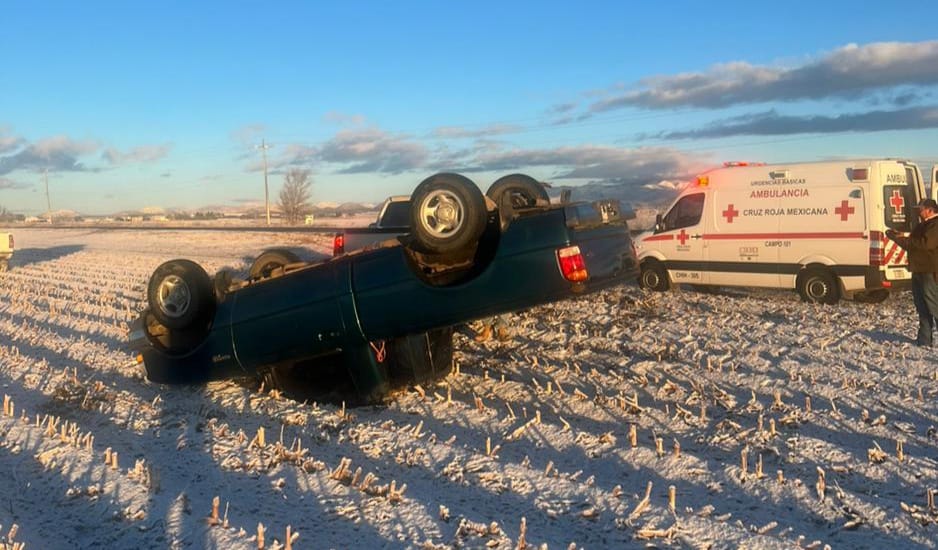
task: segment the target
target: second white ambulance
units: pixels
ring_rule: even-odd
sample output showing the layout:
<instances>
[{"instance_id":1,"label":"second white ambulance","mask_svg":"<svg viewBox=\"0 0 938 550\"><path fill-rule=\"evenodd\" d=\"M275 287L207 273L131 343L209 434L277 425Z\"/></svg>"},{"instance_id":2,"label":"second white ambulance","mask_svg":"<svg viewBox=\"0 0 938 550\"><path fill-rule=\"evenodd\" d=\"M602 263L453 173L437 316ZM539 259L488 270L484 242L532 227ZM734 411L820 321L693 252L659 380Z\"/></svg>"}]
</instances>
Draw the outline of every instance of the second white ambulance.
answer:
<instances>
[{"instance_id":1,"label":"second white ambulance","mask_svg":"<svg viewBox=\"0 0 938 550\"><path fill-rule=\"evenodd\" d=\"M834 303L843 296L866 302L879 302L887 298L890 289L907 286L911 278L905 251L884 235L887 228L909 232L918 220L913 208L926 195L919 167L909 161L885 159L859 160L775 165L732 163L700 175L684 189L665 215L659 215L654 230L641 234L636 240L641 266L640 285L656 290L667 290L674 282L697 285L766 287L796 289L806 302Z\"/></svg>"}]
</instances>

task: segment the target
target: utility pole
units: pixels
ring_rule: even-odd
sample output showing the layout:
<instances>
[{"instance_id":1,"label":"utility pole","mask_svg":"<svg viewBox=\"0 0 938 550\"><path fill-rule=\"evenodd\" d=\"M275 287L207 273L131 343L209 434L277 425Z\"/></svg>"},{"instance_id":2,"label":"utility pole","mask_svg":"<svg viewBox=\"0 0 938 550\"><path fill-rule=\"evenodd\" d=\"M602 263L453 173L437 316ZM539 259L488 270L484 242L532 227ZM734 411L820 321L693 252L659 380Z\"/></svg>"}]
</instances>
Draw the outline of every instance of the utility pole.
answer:
<instances>
[{"instance_id":1,"label":"utility pole","mask_svg":"<svg viewBox=\"0 0 938 550\"><path fill-rule=\"evenodd\" d=\"M53 216L51 206L51 201L49 193L48 182L48 170L44 168L44 173L45 189L47 201L47 208L50 225L53 223Z\"/></svg>"},{"instance_id":2,"label":"utility pole","mask_svg":"<svg viewBox=\"0 0 938 550\"><path fill-rule=\"evenodd\" d=\"M266 140L262 140L262 144L258 147L262 150L263 157L264 173L265 201L266 215L266 222L269 227L271 225L270 216L269 194L268 185L268 168L266 151L271 147L266 144Z\"/></svg>"}]
</instances>

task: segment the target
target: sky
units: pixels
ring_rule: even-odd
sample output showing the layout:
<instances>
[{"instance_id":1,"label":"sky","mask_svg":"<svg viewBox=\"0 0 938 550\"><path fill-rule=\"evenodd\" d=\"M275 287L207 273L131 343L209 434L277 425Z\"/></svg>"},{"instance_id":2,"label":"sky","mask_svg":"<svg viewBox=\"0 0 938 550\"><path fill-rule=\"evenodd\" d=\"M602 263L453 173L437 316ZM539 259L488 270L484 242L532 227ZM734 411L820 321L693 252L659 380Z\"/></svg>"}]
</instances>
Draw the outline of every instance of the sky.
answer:
<instances>
[{"instance_id":1,"label":"sky","mask_svg":"<svg viewBox=\"0 0 938 550\"><path fill-rule=\"evenodd\" d=\"M264 205L264 151L272 204L289 169L309 170L314 202L378 202L390 194L407 194L423 179L437 172L462 172L485 190L500 175L522 172L556 185L611 184L633 189L637 202L663 200L678 182L727 161L794 162L849 158L896 157L914 160L928 173L938 156L938 4L932 0L857 3L836 1L740 2L485 2L240 2L50 2L4 2L0 18L0 207L30 216L65 209L92 216L132 211L189 210Z\"/></svg>"}]
</instances>

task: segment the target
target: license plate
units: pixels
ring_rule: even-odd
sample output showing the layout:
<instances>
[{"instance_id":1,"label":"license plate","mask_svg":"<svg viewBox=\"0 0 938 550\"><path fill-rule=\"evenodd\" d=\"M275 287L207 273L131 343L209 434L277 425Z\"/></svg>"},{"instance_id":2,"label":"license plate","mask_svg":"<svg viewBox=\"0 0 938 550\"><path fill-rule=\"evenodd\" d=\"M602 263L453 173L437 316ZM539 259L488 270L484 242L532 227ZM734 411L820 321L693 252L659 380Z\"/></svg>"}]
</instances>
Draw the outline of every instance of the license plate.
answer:
<instances>
[{"instance_id":1,"label":"license plate","mask_svg":"<svg viewBox=\"0 0 938 550\"><path fill-rule=\"evenodd\" d=\"M911 274L908 270L904 269L892 269L887 272L887 279L893 280L902 279L911 279Z\"/></svg>"}]
</instances>

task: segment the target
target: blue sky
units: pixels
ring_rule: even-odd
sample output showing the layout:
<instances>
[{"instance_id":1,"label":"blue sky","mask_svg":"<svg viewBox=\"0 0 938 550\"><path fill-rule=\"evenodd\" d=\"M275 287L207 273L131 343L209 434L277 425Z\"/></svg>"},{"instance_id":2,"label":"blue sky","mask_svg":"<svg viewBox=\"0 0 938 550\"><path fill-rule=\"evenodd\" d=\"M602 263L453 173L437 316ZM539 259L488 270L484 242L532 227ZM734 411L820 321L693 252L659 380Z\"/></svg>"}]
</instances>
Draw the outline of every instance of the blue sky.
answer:
<instances>
[{"instance_id":1,"label":"blue sky","mask_svg":"<svg viewBox=\"0 0 938 550\"><path fill-rule=\"evenodd\" d=\"M98 214L149 208L188 209L263 203L262 139L268 143L271 197L276 197L287 169L310 170L315 202L378 201L390 194L408 193L421 179L437 171L462 171L484 189L499 176L519 171L556 184L610 183L633 188L637 201L659 199L667 192L661 181L678 181L726 160L785 162L873 156L909 158L930 167L938 158L938 3L931 1L878 3L872 8L856 2L549 2L43 2L7 2L0 10L0 207L32 215L46 211L43 175L47 171L53 209Z\"/></svg>"}]
</instances>

